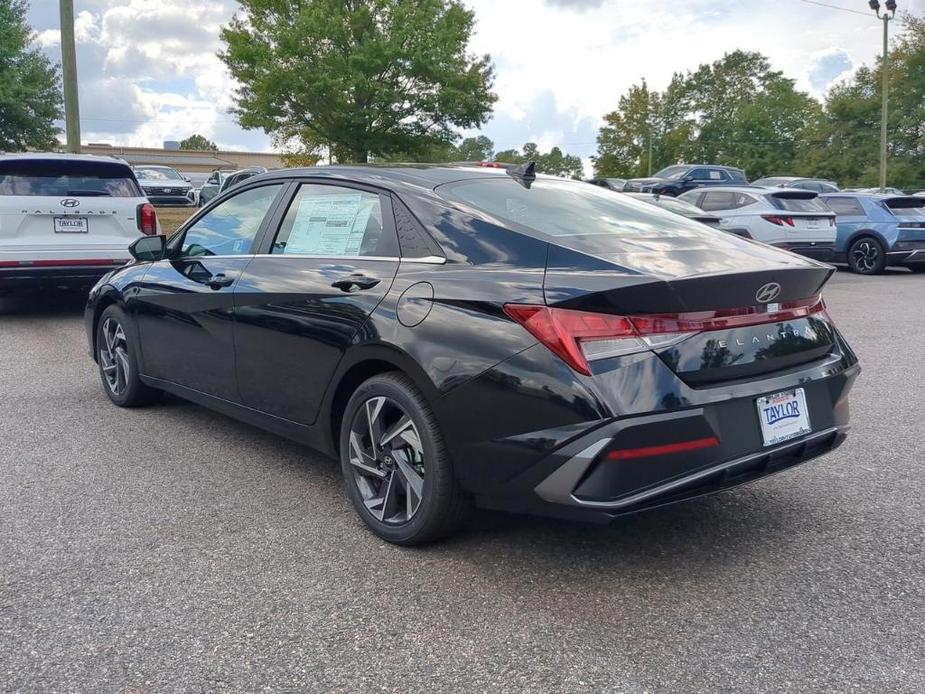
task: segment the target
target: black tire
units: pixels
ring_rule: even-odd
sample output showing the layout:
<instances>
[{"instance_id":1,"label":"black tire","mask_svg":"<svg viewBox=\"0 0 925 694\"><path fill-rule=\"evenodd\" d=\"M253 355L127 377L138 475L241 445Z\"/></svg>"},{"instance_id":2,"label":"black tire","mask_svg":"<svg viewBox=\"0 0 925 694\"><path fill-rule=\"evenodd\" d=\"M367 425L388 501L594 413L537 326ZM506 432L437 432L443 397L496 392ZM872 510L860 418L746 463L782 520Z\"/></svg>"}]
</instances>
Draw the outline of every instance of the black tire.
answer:
<instances>
[{"instance_id":1,"label":"black tire","mask_svg":"<svg viewBox=\"0 0 925 694\"><path fill-rule=\"evenodd\" d=\"M865 236L854 241L849 249L847 259L850 270L858 274L869 275L880 274L884 269L886 262L885 250L880 242L876 238Z\"/></svg>"},{"instance_id":2,"label":"black tire","mask_svg":"<svg viewBox=\"0 0 925 694\"><path fill-rule=\"evenodd\" d=\"M348 402L341 425L340 440L341 466L349 496L357 512L370 530L383 539L402 546L420 545L448 535L461 528L471 513L471 500L459 486L438 423L420 391L406 375L392 372L374 376L359 386ZM383 446L368 446L373 431L377 431L380 442L397 429L406 432ZM421 489L419 499L408 489L416 485ZM370 427L369 415L372 411L378 423ZM362 461L366 467L351 464L351 458ZM388 489L394 484L391 504ZM387 507L395 514L386 519ZM402 414L408 421L402 430ZM417 449L406 441L419 442ZM353 432L356 446L350 445ZM419 447L421 456L414 457Z\"/></svg>"},{"instance_id":3,"label":"black tire","mask_svg":"<svg viewBox=\"0 0 925 694\"><path fill-rule=\"evenodd\" d=\"M96 356L103 390L114 404L121 407L137 407L152 404L161 397L162 391L149 387L141 381L139 376L138 341L134 326L123 309L117 305L111 305L105 309L98 320L96 336Z\"/></svg>"}]
</instances>

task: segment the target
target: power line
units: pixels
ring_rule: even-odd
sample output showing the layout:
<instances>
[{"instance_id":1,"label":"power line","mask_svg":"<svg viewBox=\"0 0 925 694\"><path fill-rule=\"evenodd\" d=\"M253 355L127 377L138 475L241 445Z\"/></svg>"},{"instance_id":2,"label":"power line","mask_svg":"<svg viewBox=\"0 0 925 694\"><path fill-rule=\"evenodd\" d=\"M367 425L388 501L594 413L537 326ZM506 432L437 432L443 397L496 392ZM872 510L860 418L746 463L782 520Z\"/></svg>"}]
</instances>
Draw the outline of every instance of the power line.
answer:
<instances>
[{"instance_id":1,"label":"power line","mask_svg":"<svg viewBox=\"0 0 925 694\"><path fill-rule=\"evenodd\" d=\"M801 2L827 8L855 14L864 16L870 18L874 16L870 13L843 7L819 1L820 0L800 0Z\"/></svg>"}]
</instances>

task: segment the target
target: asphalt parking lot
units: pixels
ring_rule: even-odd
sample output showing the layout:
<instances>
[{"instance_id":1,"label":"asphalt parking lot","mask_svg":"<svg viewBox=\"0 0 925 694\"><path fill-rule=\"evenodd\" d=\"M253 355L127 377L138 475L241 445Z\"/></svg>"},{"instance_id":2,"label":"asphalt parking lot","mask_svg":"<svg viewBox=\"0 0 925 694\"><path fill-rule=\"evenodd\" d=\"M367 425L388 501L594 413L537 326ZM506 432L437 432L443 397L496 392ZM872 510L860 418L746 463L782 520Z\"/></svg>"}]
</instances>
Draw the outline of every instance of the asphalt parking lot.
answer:
<instances>
[{"instance_id":1,"label":"asphalt parking lot","mask_svg":"<svg viewBox=\"0 0 925 694\"><path fill-rule=\"evenodd\" d=\"M872 279L839 272L825 293L831 312L865 368L852 394L853 433L839 452L736 491L629 518L604 528L483 512L468 532L439 546L407 551L386 544L365 531L345 498L336 464L294 444L174 398L146 410L118 410L105 398L86 350L79 297L64 295L0 304L0 691L136 692L313 691L376 692L920 692L925 690L925 421L925 276L896 271Z\"/></svg>"}]
</instances>

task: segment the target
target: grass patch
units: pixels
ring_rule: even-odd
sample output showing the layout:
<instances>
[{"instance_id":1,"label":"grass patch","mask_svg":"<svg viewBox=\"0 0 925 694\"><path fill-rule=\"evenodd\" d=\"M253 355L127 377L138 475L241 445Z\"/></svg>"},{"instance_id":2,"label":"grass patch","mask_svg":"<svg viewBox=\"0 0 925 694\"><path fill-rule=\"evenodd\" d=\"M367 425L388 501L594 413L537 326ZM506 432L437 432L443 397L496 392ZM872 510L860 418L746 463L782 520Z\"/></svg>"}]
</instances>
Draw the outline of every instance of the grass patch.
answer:
<instances>
[{"instance_id":1,"label":"grass patch","mask_svg":"<svg viewBox=\"0 0 925 694\"><path fill-rule=\"evenodd\" d=\"M170 236L176 231L178 227L197 211L195 207L157 207L156 212L161 225L161 229L163 234Z\"/></svg>"}]
</instances>

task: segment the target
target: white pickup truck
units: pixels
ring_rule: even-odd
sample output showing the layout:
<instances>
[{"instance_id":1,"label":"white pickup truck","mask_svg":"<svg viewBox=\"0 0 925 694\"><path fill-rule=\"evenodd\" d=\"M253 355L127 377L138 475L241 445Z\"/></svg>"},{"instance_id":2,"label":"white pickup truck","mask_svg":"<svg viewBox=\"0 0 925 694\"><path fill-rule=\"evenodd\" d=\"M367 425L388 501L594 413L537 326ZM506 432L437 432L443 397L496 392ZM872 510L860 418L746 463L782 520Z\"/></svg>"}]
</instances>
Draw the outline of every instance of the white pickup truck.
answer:
<instances>
[{"instance_id":1,"label":"white pickup truck","mask_svg":"<svg viewBox=\"0 0 925 694\"><path fill-rule=\"evenodd\" d=\"M90 286L110 270L129 261L128 245L141 236L160 233L156 211L144 195L129 165L118 159L88 155L26 153L0 155L0 293L21 288Z\"/></svg>"}]
</instances>

